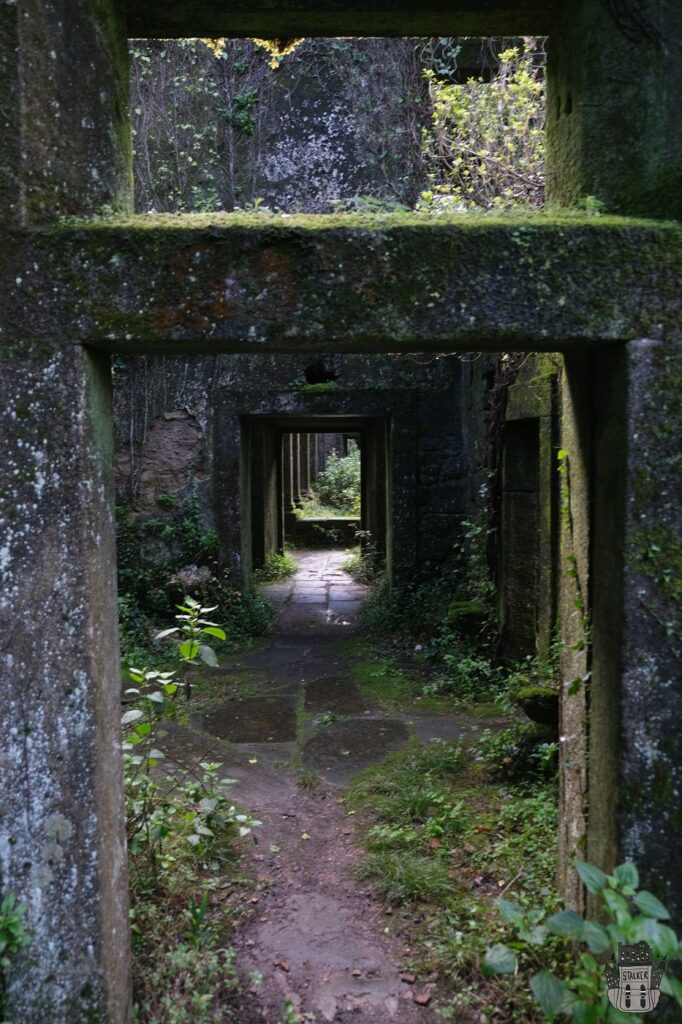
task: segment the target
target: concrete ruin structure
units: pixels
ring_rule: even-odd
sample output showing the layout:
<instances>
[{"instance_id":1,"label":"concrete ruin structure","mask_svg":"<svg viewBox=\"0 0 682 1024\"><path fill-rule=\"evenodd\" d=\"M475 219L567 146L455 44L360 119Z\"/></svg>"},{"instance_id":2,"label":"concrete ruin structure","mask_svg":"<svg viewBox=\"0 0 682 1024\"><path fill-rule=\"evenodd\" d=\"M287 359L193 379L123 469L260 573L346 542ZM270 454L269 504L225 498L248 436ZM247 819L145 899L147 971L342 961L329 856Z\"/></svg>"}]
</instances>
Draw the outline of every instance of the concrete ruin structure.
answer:
<instances>
[{"instance_id":1,"label":"concrete ruin structure","mask_svg":"<svg viewBox=\"0 0 682 1024\"><path fill-rule=\"evenodd\" d=\"M679 595L682 229L682 137L677 129L682 87L682 7L674 0L615 4L600 0L458 0L420 5L346 2L330 5L161 0L0 0L0 220L2 227L0 334L3 458L0 494L3 648L0 729L3 777L0 885L26 902L33 941L13 962L7 977L7 1014L15 1024L123 1023L130 1019L129 932L119 725L119 674L116 613L111 355L295 355L304 365L311 354L514 352L554 353L558 370L538 360L508 404L507 483L501 506L509 521L555 507L558 573L542 584L554 603L561 633L561 842L563 887L574 906L584 902L569 861L574 852L606 868L627 857L637 861L644 882L682 919L680 823L682 778ZM554 210L536 217L294 216L288 218L132 215L127 38L189 36L516 35L548 34L548 196ZM561 466L558 501L546 503L539 453L550 435L553 402ZM608 212L600 217L560 211L595 196ZM309 409L294 410L305 432Z\"/></svg>"},{"instance_id":2,"label":"concrete ruin structure","mask_svg":"<svg viewBox=\"0 0 682 1024\"><path fill-rule=\"evenodd\" d=\"M362 451L362 493L360 521L343 528L339 539L352 546L357 526L382 556L392 584L412 582L420 565L433 566L447 558L461 533L461 523L474 508L480 473L485 385L480 361L447 357L327 356L322 363L331 382L309 385L305 378L321 364L306 357L234 355L188 361L179 373L174 361L131 362L127 385L117 387L117 486L120 502L131 492L130 508L141 538L146 525L173 521L188 501L199 502L203 524L218 533L221 563L239 587L249 586L253 570L262 567L269 553L283 550L285 534L303 542L308 534L294 515L332 448L344 455L346 436L356 435ZM140 389L147 397L149 426L143 431L138 396ZM157 501L170 491L178 499L166 514ZM130 446L131 426L140 430Z\"/></svg>"}]
</instances>

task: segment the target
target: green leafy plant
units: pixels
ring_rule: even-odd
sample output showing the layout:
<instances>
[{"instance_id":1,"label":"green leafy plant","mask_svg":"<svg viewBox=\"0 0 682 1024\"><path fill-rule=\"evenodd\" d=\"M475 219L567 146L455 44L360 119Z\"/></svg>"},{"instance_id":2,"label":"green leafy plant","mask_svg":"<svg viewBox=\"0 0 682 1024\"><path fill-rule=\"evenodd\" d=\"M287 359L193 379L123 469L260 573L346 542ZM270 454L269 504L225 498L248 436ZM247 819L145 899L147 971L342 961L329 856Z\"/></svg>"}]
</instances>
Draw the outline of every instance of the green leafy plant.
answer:
<instances>
[{"instance_id":1,"label":"green leafy plant","mask_svg":"<svg viewBox=\"0 0 682 1024\"><path fill-rule=\"evenodd\" d=\"M298 565L294 558L288 553L271 552L266 556L264 566L253 573L254 582L259 584L282 581L288 578L298 571Z\"/></svg>"},{"instance_id":2,"label":"green leafy plant","mask_svg":"<svg viewBox=\"0 0 682 1024\"><path fill-rule=\"evenodd\" d=\"M384 567L384 560L371 538L371 534L367 531L358 530L355 535L360 544L342 565L342 569L350 575L356 582L364 584L373 584L380 575Z\"/></svg>"},{"instance_id":3,"label":"green leafy plant","mask_svg":"<svg viewBox=\"0 0 682 1024\"><path fill-rule=\"evenodd\" d=\"M213 647L203 641L208 637L226 641L226 633L218 624L203 617L216 610L217 606L205 607L191 597L185 597L185 605L177 605L181 614L174 616L181 625L164 630L157 634L156 639L161 640L180 632L182 637L176 649L181 663L180 672L187 700L191 697L190 668L202 662L212 668L219 666Z\"/></svg>"},{"instance_id":4,"label":"green leafy plant","mask_svg":"<svg viewBox=\"0 0 682 1024\"><path fill-rule=\"evenodd\" d=\"M234 784L235 780L217 777L218 764L202 760L195 769L173 772L173 781L161 778L158 769L166 755L155 745L160 726L176 717L179 685L175 672L132 668L129 674L134 685L125 694L135 702L122 716L125 738L123 746L128 844L132 857L142 857L145 867L150 873L170 869L175 860L178 841L182 840L204 855L214 854L222 836L234 834L241 837L249 833L254 823L250 817L242 813L225 797L225 788ZM216 664L214 652L212 658L200 654L203 636L224 639L224 631L202 616L214 609L203 607L188 597L177 618L183 625L163 631L162 638L182 632L182 639L177 648L181 674L198 663L199 656L205 663ZM189 681L185 678L185 689L189 697Z\"/></svg>"},{"instance_id":5,"label":"green leafy plant","mask_svg":"<svg viewBox=\"0 0 682 1024\"><path fill-rule=\"evenodd\" d=\"M548 916L541 908L527 909L516 903L502 899L497 902L500 914L515 930L515 939L508 944L498 943L488 950L483 962L484 972L495 975L516 974L523 957L533 959L539 948L556 939L572 949L578 945L582 948L572 971L561 977L547 969L532 974L529 982L531 990L545 1019L568 1018L574 1024L597 1024L601 1022L635 1024L642 1021L641 1016L616 1010L608 1002L604 962L608 955L617 960L619 943L631 944L643 941L649 944L655 958L669 962L682 959L682 944L674 930L664 923L671 915L655 895L639 888L639 875L635 865L628 862L617 866L610 876L591 864L576 860L575 868L588 891L598 899L601 920L584 919L572 910L561 910ZM667 970L661 981L661 991L674 999L678 1007L682 1007L682 982Z\"/></svg>"},{"instance_id":6,"label":"green leafy plant","mask_svg":"<svg viewBox=\"0 0 682 1024\"><path fill-rule=\"evenodd\" d=\"M550 738L548 729L531 722L519 722L509 727L493 732L486 730L482 733L474 748L476 756L486 760L488 764L491 777L516 784L521 784L553 780L556 776L558 765L558 744Z\"/></svg>"},{"instance_id":7,"label":"green leafy plant","mask_svg":"<svg viewBox=\"0 0 682 1024\"><path fill-rule=\"evenodd\" d=\"M438 70L425 70L433 106L432 123L422 134L423 151L430 187L423 193L420 206L429 212L452 209L504 209L542 206L544 199L545 110L542 42L528 38L522 47L510 48L499 54L499 63L490 81L471 79L463 84L454 84L438 78Z\"/></svg>"}]
</instances>

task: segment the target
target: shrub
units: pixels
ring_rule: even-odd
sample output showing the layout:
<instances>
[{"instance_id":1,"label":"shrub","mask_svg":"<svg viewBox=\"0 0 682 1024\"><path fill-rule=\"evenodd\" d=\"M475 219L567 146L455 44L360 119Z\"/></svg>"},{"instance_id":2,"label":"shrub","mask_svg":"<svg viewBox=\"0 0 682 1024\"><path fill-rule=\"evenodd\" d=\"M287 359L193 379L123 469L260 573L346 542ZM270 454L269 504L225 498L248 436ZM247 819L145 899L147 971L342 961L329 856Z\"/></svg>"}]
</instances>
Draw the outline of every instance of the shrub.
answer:
<instances>
[{"instance_id":1,"label":"shrub","mask_svg":"<svg viewBox=\"0 0 682 1024\"><path fill-rule=\"evenodd\" d=\"M298 566L295 560L290 554L286 553L270 552L266 557L263 567L255 571L253 575L254 582L260 584L281 581L287 579L298 570Z\"/></svg>"},{"instance_id":2,"label":"shrub","mask_svg":"<svg viewBox=\"0 0 682 1024\"><path fill-rule=\"evenodd\" d=\"M509 48L499 55L499 65L490 82L472 79L461 85L439 80L433 70L425 71L433 104L432 126L423 132L423 148L430 188L421 198L425 209L501 209L542 206L544 199L545 108L542 47L540 41L527 39L522 47Z\"/></svg>"},{"instance_id":3,"label":"shrub","mask_svg":"<svg viewBox=\"0 0 682 1024\"><path fill-rule=\"evenodd\" d=\"M572 910L562 910L548 917L542 909L527 909L507 900L498 900L499 915L515 930L514 949L500 943L489 949L484 960L484 970L491 974L516 974L520 957L536 961L538 948L557 939L567 947L566 963L572 965L562 978L547 970L538 971L530 979L530 987L545 1020L569 1019L575 1024L597 1024L620 1021L642 1022L642 1016L622 1013L610 1006L607 996L607 978L604 965L596 959L610 953L617 962L620 944L648 943L661 971L666 961L682 959L682 944L673 930L662 922L670 920L670 913L652 893L639 889L639 876L635 864L623 863L609 876L592 864L576 860L576 872L599 905L598 919L584 919ZM662 977L660 990L673 998L678 1007L682 1007L682 982L666 970ZM576 943L584 948L577 958L570 955Z\"/></svg>"},{"instance_id":4,"label":"shrub","mask_svg":"<svg viewBox=\"0 0 682 1024\"><path fill-rule=\"evenodd\" d=\"M551 779L556 775L558 759L558 746L552 729L535 723L518 723L508 728L492 734L488 729L482 735L475 749L478 757L486 760L491 777L514 783L521 783Z\"/></svg>"},{"instance_id":5,"label":"shrub","mask_svg":"<svg viewBox=\"0 0 682 1024\"><path fill-rule=\"evenodd\" d=\"M328 456L325 468L318 476L314 486L315 493L323 503L347 514L356 514L360 512L361 489L361 455L359 446L350 440L348 447L348 454L343 458L333 451Z\"/></svg>"}]
</instances>

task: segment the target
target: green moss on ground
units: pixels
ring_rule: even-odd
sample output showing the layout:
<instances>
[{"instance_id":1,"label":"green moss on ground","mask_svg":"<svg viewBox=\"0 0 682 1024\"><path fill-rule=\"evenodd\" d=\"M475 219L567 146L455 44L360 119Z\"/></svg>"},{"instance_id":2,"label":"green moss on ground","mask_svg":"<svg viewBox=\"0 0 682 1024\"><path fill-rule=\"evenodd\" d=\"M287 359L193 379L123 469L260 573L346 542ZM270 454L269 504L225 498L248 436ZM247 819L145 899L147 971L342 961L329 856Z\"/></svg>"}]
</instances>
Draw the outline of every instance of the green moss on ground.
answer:
<instances>
[{"instance_id":1,"label":"green moss on ground","mask_svg":"<svg viewBox=\"0 0 682 1024\"><path fill-rule=\"evenodd\" d=\"M351 667L352 678L357 684L363 696L383 709L389 711L414 709L424 711L445 711L451 708L446 698L424 694L424 681L415 673L399 666L397 658L389 654L379 653L371 643L360 638L353 638L343 642L341 648Z\"/></svg>"}]
</instances>

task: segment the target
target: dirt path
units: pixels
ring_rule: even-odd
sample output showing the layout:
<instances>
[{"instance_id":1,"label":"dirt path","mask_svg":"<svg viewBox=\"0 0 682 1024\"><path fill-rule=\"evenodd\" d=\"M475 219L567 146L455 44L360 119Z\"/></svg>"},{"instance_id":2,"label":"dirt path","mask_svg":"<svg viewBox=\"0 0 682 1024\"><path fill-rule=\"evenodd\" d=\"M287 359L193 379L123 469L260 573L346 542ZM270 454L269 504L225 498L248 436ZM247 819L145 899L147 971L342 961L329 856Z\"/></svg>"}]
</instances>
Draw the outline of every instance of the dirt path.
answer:
<instances>
[{"instance_id":1,"label":"dirt path","mask_svg":"<svg viewBox=\"0 0 682 1024\"><path fill-rule=\"evenodd\" d=\"M400 979L402 947L399 937L391 933L391 917L353 877L359 854L353 842L353 828L344 806L331 787L325 786L311 795L297 789L290 793L290 805L273 806L264 811L261 841L266 851L258 867L265 880L256 911L237 936L238 961L243 969L257 971L264 977L258 995L263 1020L274 1023L282 1020L282 1005L288 1001L297 1012L309 1014L316 1021L360 1021L377 1024L395 1020L409 1022L429 1019L412 999L412 988Z\"/></svg>"},{"instance_id":2,"label":"dirt path","mask_svg":"<svg viewBox=\"0 0 682 1024\"><path fill-rule=\"evenodd\" d=\"M360 770L406 744L413 735L426 743L432 737L455 740L471 732L477 725L451 716L384 710L367 697L354 681L344 639L355 628L355 617L366 592L341 572L336 552L309 552L300 557L301 570L292 582L274 586L274 599L280 613L272 633L260 648L227 660L211 676L214 698L184 726L172 726L164 742L186 764L203 758L221 762L221 772L238 780L234 797L263 823L249 855L259 884L235 938L239 969L245 976L254 970L263 977L255 992L256 1016L270 1024L290 1024L284 1009L288 1001L302 1020L374 1024L431 1022L427 979L403 980L406 950L394 918L354 876L361 854L355 843L354 819L345 806L342 787Z\"/></svg>"}]
</instances>

